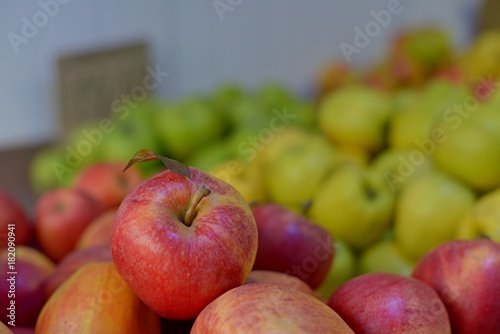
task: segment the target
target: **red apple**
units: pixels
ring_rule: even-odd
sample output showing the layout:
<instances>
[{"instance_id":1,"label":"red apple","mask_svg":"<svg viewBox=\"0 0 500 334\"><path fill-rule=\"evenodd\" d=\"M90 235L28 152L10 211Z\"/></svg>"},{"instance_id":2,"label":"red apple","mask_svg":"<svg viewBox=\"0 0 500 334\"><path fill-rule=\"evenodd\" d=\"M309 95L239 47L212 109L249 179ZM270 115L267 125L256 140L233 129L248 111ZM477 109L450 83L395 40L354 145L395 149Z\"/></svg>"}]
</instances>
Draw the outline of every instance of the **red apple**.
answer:
<instances>
[{"instance_id":1,"label":"red apple","mask_svg":"<svg viewBox=\"0 0 500 334\"><path fill-rule=\"evenodd\" d=\"M26 245L29 243L31 234L30 225L21 205L5 192L0 190L0 248L7 248L9 243L9 237L12 244L19 245Z\"/></svg>"},{"instance_id":2,"label":"red apple","mask_svg":"<svg viewBox=\"0 0 500 334\"><path fill-rule=\"evenodd\" d=\"M81 235L77 243L76 248L79 249L103 245L108 245L109 247L112 227L113 223L117 210L117 208L112 208L107 210L94 219L85 229Z\"/></svg>"},{"instance_id":3,"label":"red apple","mask_svg":"<svg viewBox=\"0 0 500 334\"><path fill-rule=\"evenodd\" d=\"M12 327L11 329L14 334L35 334L35 329L31 327L21 327L15 326L17 327ZM1 330L0 333L2 333Z\"/></svg>"},{"instance_id":4,"label":"red apple","mask_svg":"<svg viewBox=\"0 0 500 334\"><path fill-rule=\"evenodd\" d=\"M254 266L254 270L271 270L286 273L297 277L308 283L313 290L322 283L328 272L333 260L334 252L333 241L328 232L321 227L314 224L302 216L276 204L263 204L255 206L252 210L258 229L259 246Z\"/></svg>"},{"instance_id":5,"label":"red apple","mask_svg":"<svg viewBox=\"0 0 500 334\"><path fill-rule=\"evenodd\" d=\"M262 283L278 284L304 292L315 296L314 292L307 283L296 277L287 274L274 271L262 270L252 270L247 278L245 284Z\"/></svg>"},{"instance_id":6,"label":"red apple","mask_svg":"<svg viewBox=\"0 0 500 334\"><path fill-rule=\"evenodd\" d=\"M500 333L500 244L487 239L477 239L479 240L451 241L435 248L421 259L417 264L412 275L416 278L432 286L441 297L448 311L453 332L458 334L465 333L477 333L486 334Z\"/></svg>"},{"instance_id":7,"label":"red apple","mask_svg":"<svg viewBox=\"0 0 500 334\"><path fill-rule=\"evenodd\" d=\"M58 261L74 249L77 242L81 234L94 218L96 218L102 211L102 206L94 198L80 190L76 189L58 189L44 194L37 203L36 210L36 214L35 231L39 245L43 252L55 261Z\"/></svg>"},{"instance_id":8,"label":"red apple","mask_svg":"<svg viewBox=\"0 0 500 334\"><path fill-rule=\"evenodd\" d=\"M220 334L249 333L354 333L338 314L331 310L327 305L310 295L281 285L262 283L242 285L227 292L208 305L195 320L191 333L196 334L216 333Z\"/></svg>"},{"instance_id":9,"label":"red apple","mask_svg":"<svg viewBox=\"0 0 500 334\"><path fill-rule=\"evenodd\" d=\"M81 189L100 201L105 209L107 209L119 206L124 197L136 186L142 181L142 176L138 169L134 167L128 169L126 173L123 173L124 163L107 162L93 165L82 171L75 181L75 187Z\"/></svg>"},{"instance_id":10,"label":"red apple","mask_svg":"<svg viewBox=\"0 0 500 334\"><path fill-rule=\"evenodd\" d=\"M36 324L36 334L73 333L161 333L160 318L146 306L134 293L118 273L113 263L109 262L87 264L78 271L55 292L49 299L42 310Z\"/></svg>"},{"instance_id":11,"label":"red apple","mask_svg":"<svg viewBox=\"0 0 500 334\"><path fill-rule=\"evenodd\" d=\"M65 256L58 264L57 268L47 280L45 288L45 292L47 296L52 295L56 289L72 276L76 271L88 263L101 262L111 262L112 260L110 249L108 245L103 245L97 246L74 251Z\"/></svg>"},{"instance_id":12,"label":"red apple","mask_svg":"<svg viewBox=\"0 0 500 334\"><path fill-rule=\"evenodd\" d=\"M160 157L164 161L169 161L168 165L177 171L167 170L141 183L122 202L116 215L111 236L111 248L113 259L120 273L134 291L150 308L163 317L177 320L195 318L203 308L220 295L228 290L244 283L253 265L257 249L257 228L250 209L242 197L232 186L196 168L189 168L176 162ZM142 150L130 162L149 160L157 158L151 151Z\"/></svg>"},{"instance_id":13,"label":"red apple","mask_svg":"<svg viewBox=\"0 0 500 334\"><path fill-rule=\"evenodd\" d=\"M400 333L424 334L433 333L451 333L450 324L445 307L437 294L430 286L415 279L394 274L380 273L371 273L356 277L343 284L332 294L327 303L332 309L336 311L357 334L370 333L389 333L393 334Z\"/></svg>"},{"instance_id":14,"label":"red apple","mask_svg":"<svg viewBox=\"0 0 500 334\"><path fill-rule=\"evenodd\" d=\"M55 264L40 252L32 248L25 246L17 246L15 253L11 252L7 249L0 250L0 285L0 307L2 311L0 315L2 321L10 325L21 326L27 326L34 325L41 309L46 300L44 290L46 281L55 269Z\"/></svg>"}]
</instances>

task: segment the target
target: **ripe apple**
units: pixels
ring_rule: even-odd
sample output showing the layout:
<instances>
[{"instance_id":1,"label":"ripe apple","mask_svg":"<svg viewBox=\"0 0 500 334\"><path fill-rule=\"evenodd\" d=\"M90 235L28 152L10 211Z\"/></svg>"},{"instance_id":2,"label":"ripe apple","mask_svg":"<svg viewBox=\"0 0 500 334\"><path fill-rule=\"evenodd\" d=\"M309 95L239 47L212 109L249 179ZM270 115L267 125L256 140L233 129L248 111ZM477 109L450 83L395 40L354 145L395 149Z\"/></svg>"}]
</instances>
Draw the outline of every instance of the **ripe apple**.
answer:
<instances>
[{"instance_id":1,"label":"ripe apple","mask_svg":"<svg viewBox=\"0 0 500 334\"><path fill-rule=\"evenodd\" d=\"M117 208L110 208L102 213L93 220L85 229L82 233L76 245L76 249L80 249L103 245L110 245L110 240L112 227L117 210Z\"/></svg>"},{"instance_id":2,"label":"ripe apple","mask_svg":"<svg viewBox=\"0 0 500 334\"><path fill-rule=\"evenodd\" d=\"M435 248L421 259L417 264L412 275L416 278L430 285L441 297L448 311L453 332L458 334L467 333L500 333L500 323L500 244L486 239L451 241Z\"/></svg>"},{"instance_id":3,"label":"ripe apple","mask_svg":"<svg viewBox=\"0 0 500 334\"><path fill-rule=\"evenodd\" d=\"M27 245L31 238L31 226L21 205L10 195L0 189L0 249L9 247L9 240L16 245Z\"/></svg>"},{"instance_id":4,"label":"ripe apple","mask_svg":"<svg viewBox=\"0 0 500 334\"><path fill-rule=\"evenodd\" d=\"M101 204L95 199L80 189L68 188L46 192L39 200L36 206L36 212L35 231L38 243L42 251L53 260L57 262L74 249L81 234L90 223L95 218L103 211Z\"/></svg>"},{"instance_id":5,"label":"ripe apple","mask_svg":"<svg viewBox=\"0 0 500 334\"><path fill-rule=\"evenodd\" d=\"M111 247L113 259L120 273L129 284L134 292L154 311L165 318L182 320L196 317L206 305L226 291L244 283L253 265L257 249L257 227L251 211L239 193L230 185L195 168L189 168L175 161L158 156L147 150L142 150L131 160L130 165L136 162L160 159L170 168L141 183L124 200L118 210L114 223L111 238Z\"/></svg>"},{"instance_id":6,"label":"ripe apple","mask_svg":"<svg viewBox=\"0 0 500 334\"><path fill-rule=\"evenodd\" d=\"M7 249L0 250L0 266L2 270L0 273L0 306L3 310L1 314L1 321L7 324L11 322L16 326L30 326L34 325L41 309L46 300L44 290L44 286L49 276L55 271L55 264L40 252L32 248L25 246L16 246L15 254Z\"/></svg>"},{"instance_id":7,"label":"ripe apple","mask_svg":"<svg viewBox=\"0 0 500 334\"><path fill-rule=\"evenodd\" d=\"M392 240L382 240L364 249L359 259L359 273L363 274L375 272L381 272L397 274L405 276L410 276L414 266L414 262L405 255L397 244Z\"/></svg>"},{"instance_id":8,"label":"ripe apple","mask_svg":"<svg viewBox=\"0 0 500 334\"><path fill-rule=\"evenodd\" d=\"M86 168L80 173L75 182L75 187L87 193L102 203L102 207L106 209L118 207L125 196L136 186L142 181L142 176L136 167L131 168L125 173L121 172L126 164L119 162L112 162L95 164Z\"/></svg>"},{"instance_id":9,"label":"ripe apple","mask_svg":"<svg viewBox=\"0 0 500 334\"><path fill-rule=\"evenodd\" d=\"M319 126L323 133L335 143L343 145L358 147L369 152L377 152L382 148L384 141L384 129L390 115L390 101L386 95L367 86L355 85L349 85L333 92L323 98L318 109L318 120Z\"/></svg>"},{"instance_id":10,"label":"ripe apple","mask_svg":"<svg viewBox=\"0 0 500 334\"><path fill-rule=\"evenodd\" d=\"M356 256L351 248L344 242L336 238L335 243L335 258L324 280L321 284L315 291L322 300L326 301L337 288L355 276L356 274L357 261Z\"/></svg>"},{"instance_id":11,"label":"ripe apple","mask_svg":"<svg viewBox=\"0 0 500 334\"><path fill-rule=\"evenodd\" d=\"M220 333L220 334L229 333L322 333L354 333L344 321L338 315L322 302L310 295L282 285L263 283L256 283L241 286L228 291L207 306L196 319L191 334Z\"/></svg>"},{"instance_id":12,"label":"ripe apple","mask_svg":"<svg viewBox=\"0 0 500 334\"><path fill-rule=\"evenodd\" d=\"M428 285L410 277L384 273L372 273L359 276L352 279L344 284L332 294L327 303L333 310L337 312L356 333L420 333L424 334L431 333L451 333L450 324L445 306L435 291Z\"/></svg>"},{"instance_id":13,"label":"ripe apple","mask_svg":"<svg viewBox=\"0 0 500 334\"><path fill-rule=\"evenodd\" d=\"M97 333L101 332L112 333L161 333L160 318L144 304L134 293L118 273L113 263L106 263L95 263L87 264L78 271L55 292L49 299L42 310L36 324L36 333L44 334L59 333Z\"/></svg>"},{"instance_id":14,"label":"ripe apple","mask_svg":"<svg viewBox=\"0 0 500 334\"><path fill-rule=\"evenodd\" d=\"M253 206L252 210L258 229L258 248L254 266L254 270L272 270L295 276L304 281L313 289L319 286L328 272L334 257L333 240L326 230L306 219L305 217L276 204L262 204Z\"/></svg>"},{"instance_id":15,"label":"ripe apple","mask_svg":"<svg viewBox=\"0 0 500 334\"><path fill-rule=\"evenodd\" d=\"M309 210L309 216L311 220L326 229L330 234L343 240L353 248L360 249L381 238L383 234L389 225L393 206L393 195L387 187L373 181L365 169L355 165L344 165L330 173L322 183L312 200L312 204Z\"/></svg>"},{"instance_id":16,"label":"ripe apple","mask_svg":"<svg viewBox=\"0 0 500 334\"><path fill-rule=\"evenodd\" d=\"M48 297L54 293L54 291L73 275L75 272L86 264L96 262L112 262L112 257L109 245L105 245L101 246L96 246L73 251L67 255L59 262L57 267L53 273L48 278L45 285L45 293Z\"/></svg>"},{"instance_id":17,"label":"ripe apple","mask_svg":"<svg viewBox=\"0 0 500 334\"><path fill-rule=\"evenodd\" d=\"M274 271L266 270L252 270L247 278L245 284L261 283L280 284L315 296L314 292L309 285L302 280L294 276L287 274Z\"/></svg>"},{"instance_id":18,"label":"ripe apple","mask_svg":"<svg viewBox=\"0 0 500 334\"><path fill-rule=\"evenodd\" d=\"M422 176L402 189L401 193L396 202L394 225L395 238L396 242L407 256L414 260L418 259L434 247L453 238L460 220L473 204L476 196L469 188L453 178L436 171Z\"/></svg>"},{"instance_id":19,"label":"ripe apple","mask_svg":"<svg viewBox=\"0 0 500 334\"><path fill-rule=\"evenodd\" d=\"M283 149L269 160L265 167L265 183L271 201L286 206L299 206L311 199L329 171L339 164L339 160L334 148L324 137L316 134L311 134L303 140L299 141L292 140L289 145L284 145Z\"/></svg>"}]
</instances>

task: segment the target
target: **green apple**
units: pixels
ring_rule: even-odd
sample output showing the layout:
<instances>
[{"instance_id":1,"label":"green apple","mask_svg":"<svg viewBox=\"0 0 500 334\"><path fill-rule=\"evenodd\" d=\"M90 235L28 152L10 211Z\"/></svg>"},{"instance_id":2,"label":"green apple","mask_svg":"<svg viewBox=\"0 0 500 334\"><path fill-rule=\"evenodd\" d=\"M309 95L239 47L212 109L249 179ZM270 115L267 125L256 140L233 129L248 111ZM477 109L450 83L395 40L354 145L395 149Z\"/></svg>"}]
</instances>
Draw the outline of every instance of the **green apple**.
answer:
<instances>
[{"instance_id":1,"label":"green apple","mask_svg":"<svg viewBox=\"0 0 500 334\"><path fill-rule=\"evenodd\" d=\"M308 201L310 201L323 181L325 176L338 164L338 158L334 147L322 136L315 134L311 134L301 141L291 141L289 145L284 146L282 150L272 157L265 167L265 182L267 190L272 201L286 206L299 206Z\"/></svg>"},{"instance_id":2,"label":"green apple","mask_svg":"<svg viewBox=\"0 0 500 334\"><path fill-rule=\"evenodd\" d=\"M443 142L436 146L434 158L438 166L446 172L458 178L481 192L490 191L500 186L500 118L499 111L488 106L480 106L476 110L464 113L465 117L457 113L451 114L439 124L445 134Z\"/></svg>"},{"instance_id":3,"label":"green apple","mask_svg":"<svg viewBox=\"0 0 500 334\"><path fill-rule=\"evenodd\" d=\"M60 187L65 187L71 185L76 175L76 172L72 170L61 169L60 178L58 177L57 166L53 165L59 163L65 166L65 158L63 149L59 147L49 147L38 151L31 162L29 174L31 186L35 193L39 195L49 190Z\"/></svg>"},{"instance_id":4,"label":"green apple","mask_svg":"<svg viewBox=\"0 0 500 334\"><path fill-rule=\"evenodd\" d=\"M234 153L228 148L226 142L222 140L216 140L197 149L186 161L186 165L192 166L201 169L205 171L209 171L216 166L234 157Z\"/></svg>"},{"instance_id":5,"label":"green apple","mask_svg":"<svg viewBox=\"0 0 500 334\"><path fill-rule=\"evenodd\" d=\"M197 99L189 98L179 102L170 102L164 105L160 111L156 113L154 123L156 134L164 150L170 153L172 157L181 160L185 159L199 147L213 140L220 138L225 129L225 125L224 120L217 111L211 109L207 102Z\"/></svg>"},{"instance_id":6,"label":"green apple","mask_svg":"<svg viewBox=\"0 0 500 334\"><path fill-rule=\"evenodd\" d=\"M440 244L454 238L458 224L467 211L474 204L475 196L473 191L455 179L440 172L435 171L422 176L404 187L401 192L396 202L394 228L396 242L408 257L414 260L418 260L431 249Z\"/></svg>"},{"instance_id":7,"label":"green apple","mask_svg":"<svg viewBox=\"0 0 500 334\"><path fill-rule=\"evenodd\" d=\"M458 226L456 237L459 239L474 239L484 237L490 238L492 240L500 243L500 188L488 193L477 200L475 204L468 210L467 214L463 217Z\"/></svg>"},{"instance_id":8,"label":"green apple","mask_svg":"<svg viewBox=\"0 0 500 334\"><path fill-rule=\"evenodd\" d=\"M312 203L309 213L311 219L330 232L333 237L342 239L355 249L361 249L381 238L389 225L392 213L394 199L389 189L372 180L366 170L356 165L351 164L342 166L330 173L327 177L322 179L320 186L313 196Z\"/></svg>"},{"instance_id":9,"label":"green apple","mask_svg":"<svg viewBox=\"0 0 500 334\"><path fill-rule=\"evenodd\" d=\"M335 255L334 260L322 284L315 290L319 297L325 300L329 298L333 292L340 286L352 278L356 275L356 257L354 253L346 243L339 239L335 239Z\"/></svg>"},{"instance_id":10,"label":"green apple","mask_svg":"<svg viewBox=\"0 0 500 334\"><path fill-rule=\"evenodd\" d=\"M403 187L413 180L433 170L433 163L431 158L419 150L389 148L377 155L368 168L368 173L371 173L374 180L380 183L381 186L386 186L392 191L397 193Z\"/></svg>"},{"instance_id":11,"label":"green apple","mask_svg":"<svg viewBox=\"0 0 500 334\"><path fill-rule=\"evenodd\" d=\"M436 123L442 118L444 113L456 103L463 103L463 101L470 93L466 88L440 79L436 79L428 84L418 95L415 102L410 104L408 108L394 113L389 123L389 128L388 139L391 147L396 148L405 149L403 148L418 149L415 142L425 140L431 136L431 132Z\"/></svg>"},{"instance_id":12,"label":"green apple","mask_svg":"<svg viewBox=\"0 0 500 334\"><path fill-rule=\"evenodd\" d=\"M289 89L280 83L274 82L269 82L260 86L260 87L256 93L256 99L261 106L266 110L271 110L275 108L280 109L294 102L294 98L292 94Z\"/></svg>"},{"instance_id":13,"label":"green apple","mask_svg":"<svg viewBox=\"0 0 500 334\"><path fill-rule=\"evenodd\" d=\"M377 152L383 147L384 143L385 127L391 112L391 105L389 97L381 92L367 86L350 85L339 89L324 97L320 104L318 112L318 120L319 126L323 133L336 143L342 145L359 147L369 152Z\"/></svg>"},{"instance_id":14,"label":"green apple","mask_svg":"<svg viewBox=\"0 0 500 334\"><path fill-rule=\"evenodd\" d=\"M256 203L254 202L262 203L266 201L266 197L263 179L262 171L260 168L258 160L255 159L250 162L239 160L228 160L219 164L210 170L210 174L215 176L230 184L232 186L241 194L247 203Z\"/></svg>"},{"instance_id":15,"label":"green apple","mask_svg":"<svg viewBox=\"0 0 500 334\"><path fill-rule=\"evenodd\" d=\"M382 240L364 249L360 256L358 266L359 274L363 274L375 272L381 272L397 274L406 276L410 276L414 266L414 262L405 256L397 244L392 240Z\"/></svg>"}]
</instances>

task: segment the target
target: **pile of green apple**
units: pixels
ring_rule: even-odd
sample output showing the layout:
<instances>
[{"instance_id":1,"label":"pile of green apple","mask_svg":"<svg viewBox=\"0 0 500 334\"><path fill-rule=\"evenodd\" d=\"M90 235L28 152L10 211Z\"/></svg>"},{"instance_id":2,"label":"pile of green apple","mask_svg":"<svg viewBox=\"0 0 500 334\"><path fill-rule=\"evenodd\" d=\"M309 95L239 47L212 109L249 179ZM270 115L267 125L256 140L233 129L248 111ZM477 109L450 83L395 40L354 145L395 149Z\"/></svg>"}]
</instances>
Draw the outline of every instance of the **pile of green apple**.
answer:
<instances>
[{"instance_id":1,"label":"pile of green apple","mask_svg":"<svg viewBox=\"0 0 500 334\"><path fill-rule=\"evenodd\" d=\"M484 32L464 54L453 54L450 41L440 30L425 29L400 35L386 57L363 75L336 64L321 79L317 101L299 99L283 86L271 84L251 92L235 85L225 85L209 96L188 97L178 101L148 100L110 120L114 130L99 134L103 121L86 124L61 144L40 152L33 162L31 173L34 189L40 194L32 225L23 210L9 195L0 193L0 228L7 237L9 224L16 224L17 326L36 327L36 333L96 332L117 333L403 333L500 333L500 106L498 49L500 32ZM4 269L0 274L0 305L8 309L9 277ZM2 268L7 268L8 237L0 239ZM83 154L77 150L86 140L91 148ZM1 315L5 325L12 319Z\"/></svg>"}]
</instances>

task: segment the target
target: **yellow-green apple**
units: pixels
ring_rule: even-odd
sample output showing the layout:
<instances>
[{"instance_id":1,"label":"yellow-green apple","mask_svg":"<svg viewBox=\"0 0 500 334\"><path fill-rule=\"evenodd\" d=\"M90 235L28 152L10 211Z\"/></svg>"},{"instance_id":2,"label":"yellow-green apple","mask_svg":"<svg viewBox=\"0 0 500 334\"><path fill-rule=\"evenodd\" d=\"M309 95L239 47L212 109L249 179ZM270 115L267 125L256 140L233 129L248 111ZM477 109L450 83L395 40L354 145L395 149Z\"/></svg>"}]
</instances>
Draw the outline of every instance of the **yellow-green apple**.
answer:
<instances>
[{"instance_id":1,"label":"yellow-green apple","mask_svg":"<svg viewBox=\"0 0 500 334\"><path fill-rule=\"evenodd\" d=\"M261 283L278 284L292 288L310 294L314 296L314 292L308 284L304 281L294 276L287 274L275 271L267 270L252 270L248 276L245 284Z\"/></svg>"},{"instance_id":2,"label":"yellow-green apple","mask_svg":"<svg viewBox=\"0 0 500 334\"><path fill-rule=\"evenodd\" d=\"M441 297L447 309L449 315L453 333L461 334L470 333L500 333L500 283L500 244L485 239L477 240L459 240L451 241L437 247L423 257L417 264L412 275L416 278L432 286Z\"/></svg>"},{"instance_id":3,"label":"yellow-green apple","mask_svg":"<svg viewBox=\"0 0 500 334\"><path fill-rule=\"evenodd\" d=\"M462 219L458 225L456 237L459 239L474 239L482 237L487 237L492 240L500 243L500 188L486 194L477 200Z\"/></svg>"},{"instance_id":4,"label":"yellow-green apple","mask_svg":"<svg viewBox=\"0 0 500 334\"><path fill-rule=\"evenodd\" d=\"M416 279L399 275L384 273L372 273L359 276L350 280L337 289L327 301L327 305L337 312L356 333L408 333L417 334L438 333L451 334L450 323L446 309L438 294L428 285Z\"/></svg>"},{"instance_id":5,"label":"yellow-green apple","mask_svg":"<svg viewBox=\"0 0 500 334\"><path fill-rule=\"evenodd\" d=\"M345 145L343 146L338 146L337 150L339 158L341 164L355 164L359 166L367 166L370 157L368 153L362 149L357 147L350 147Z\"/></svg>"},{"instance_id":6,"label":"yellow-green apple","mask_svg":"<svg viewBox=\"0 0 500 334\"><path fill-rule=\"evenodd\" d=\"M358 270L360 274L379 272L398 274L406 276L410 275L413 269L414 265L413 261L407 257L393 240L382 240L364 249L359 259Z\"/></svg>"},{"instance_id":7,"label":"yellow-green apple","mask_svg":"<svg viewBox=\"0 0 500 334\"><path fill-rule=\"evenodd\" d=\"M322 136L316 134L312 134L303 140L299 141L294 141L287 145L266 164L265 173L265 183L271 201L287 206L294 206L301 205L305 202L310 201L326 175L331 170L339 163L338 158L334 147Z\"/></svg>"},{"instance_id":8,"label":"yellow-green apple","mask_svg":"<svg viewBox=\"0 0 500 334\"><path fill-rule=\"evenodd\" d=\"M148 150L142 150L136 154L128 165L141 161L160 159L170 168L148 179L135 188L124 200L120 206L116 215L111 236L111 247L113 259L120 273L129 284L134 292L154 311L165 318L182 320L196 317L203 308L224 292L244 283L253 265L257 250L257 227L251 211L240 194L231 186L223 181L195 168L189 168L175 161L159 156Z\"/></svg>"},{"instance_id":9,"label":"yellow-green apple","mask_svg":"<svg viewBox=\"0 0 500 334\"><path fill-rule=\"evenodd\" d=\"M258 162L255 158L253 161L247 162L243 160L226 160L210 170L210 174L228 183L236 189L243 197L247 203L258 202L264 202L266 198L263 176L263 173Z\"/></svg>"},{"instance_id":10,"label":"yellow-green apple","mask_svg":"<svg viewBox=\"0 0 500 334\"><path fill-rule=\"evenodd\" d=\"M117 208L110 208L95 218L84 230L78 240L76 245L76 249L82 249L96 246L105 245L109 246L112 227L113 223L117 210Z\"/></svg>"},{"instance_id":11,"label":"yellow-green apple","mask_svg":"<svg viewBox=\"0 0 500 334\"><path fill-rule=\"evenodd\" d=\"M2 270L0 273L0 306L3 311L0 317L1 321L10 326L34 326L39 313L47 298L45 294L44 287L48 278L55 271L55 264L42 253L32 248L25 246L17 246L15 251L10 251L7 249L0 250L0 266Z\"/></svg>"},{"instance_id":12,"label":"yellow-green apple","mask_svg":"<svg viewBox=\"0 0 500 334\"><path fill-rule=\"evenodd\" d=\"M196 319L191 334L220 333L220 334L249 333L354 333L344 321L338 315L322 302L310 295L282 285L263 283L256 283L241 286L228 291L207 306Z\"/></svg>"},{"instance_id":13,"label":"yellow-green apple","mask_svg":"<svg viewBox=\"0 0 500 334\"><path fill-rule=\"evenodd\" d=\"M74 169L64 169L63 165L66 165L64 149L62 147L52 146L37 151L30 163L29 177L31 186L35 194L40 195L47 191L57 188L71 185L77 173Z\"/></svg>"},{"instance_id":14,"label":"yellow-green apple","mask_svg":"<svg viewBox=\"0 0 500 334\"><path fill-rule=\"evenodd\" d=\"M490 76L499 74L500 63L496 56L500 51L500 33L495 29L489 29L481 32L474 41L472 45L460 60L460 65L464 70L468 79L472 82L477 81L478 77Z\"/></svg>"},{"instance_id":15,"label":"yellow-green apple","mask_svg":"<svg viewBox=\"0 0 500 334\"><path fill-rule=\"evenodd\" d=\"M109 262L91 263L81 268L52 295L44 306L36 323L36 333L44 334L59 333L161 333L160 318L138 298L119 274L113 263Z\"/></svg>"},{"instance_id":16,"label":"yellow-green apple","mask_svg":"<svg viewBox=\"0 0 500 334\"><path fill-rule=\"evenodd\" d=\"M485 192L500 187L500 144L500 115L497 108L478 106L474 108L460 105L459 109L448 112L439 125L446 133L446 140L437 146L434 154L434 158L438 166L444 171L460 179L479 191Z\"/></svg>"},{"instance_id":17,"label":"yellow-green apple","mask_svg":"<svg viewBox=\"0 0 500 334\"><path fill-rule=\"evenodd\" d=\"M157 135L164 150L179 159L185 159L191 154L200 146L210 141L218 138L223 133L225 125L222 121L223 119L203 101L199 99L187 98L185 100L176 102L170 102L162 107L155 115L154 125Z\"/></svg>"},{"instance_id":18,"label":"yellow-green apple","mask_svg":"<svg viewBox=\"0 0 500 334\"><path fill-rule=\"evenodd\" d=\"M358 147L372 153L379 151L384 146L384 129L391 113L390 100L383 92L377 91L367 86L355 85L350 85L339 89L324 97L320 103L318 114L318 124L323 133L335 143L350 146Z\"/></svg>"},{"instance_id":19,"label":"yellow-green apple","mask_svg":"<svg viewBox=\"0 0 500 334\"><path fill-rule=\"evenodd\" d=\"M273 140L259 148L261 148L256 156L263 168L267 168L267 164L271 162L274 158L274 157L278 155L289 147L300 144L303 141L307 141L310 137L312 133L303 128L293 125L289 125L281 131L275 133Z\"/></svg>"},{"instance_id":20,"label":"yellow-green apple","mask_svg":"<svg viewBox=\"0 0 500 334\"><path fill-rule=\"evenodd\" d=\"M136 186L142 181L142 176L136 166L129 169L124 173L122 171L126 163L116 162L105 162L92 165L81 171L75 182L75 187L87 193L102 203L102 207L106 209L118 207L125 196Z\"/></svg>"},{"instance_id":21,"label":"yellow-green apple","mask_svg":"<svg viewBox=\"0 0 500 334\"><path fill-rule=\"evenodd\" d=\"M13 198L13 196L0 189L0 249L3 248L14 247L20 245L27 245L30 241L32 232L30 224L22 206L18 201Z\"/></svg>"},{"instance_id":22,"label":"yellow-green apple","mask_svg":"<svg viewBox=\"0 0 500 334\"><path fill-rule=\"evenodd\" d=\"M310 221L305 217L276 204L269 203L256 205L252 209L258 229L258 248L254 266L254 270L272 270L292 275L304 281L313 289L319 286L328 272L334 257L333 239L326 230Z\"/></svg>"},{"instance_id":23,"label":"yellow-green apple","mask_svg":"<svg viewBox=\"0 0 500 334\"><path fill-rule=\"evenodd\" d=\"M99 262L111 262L112 258L110 249L108 245L103 246L97 246L73 251L64 257L58 264L55 270L48 278L45 284L45 293L48 297L54 293L54 291L73 275L76 271L88 263Z\"/></svg>"},{"instance_id":24,"label":"yellow-green apple","mask_svg":"<svg viewBox=\"0 0 500 334\"><path fill-rule=\"evenodd\" d=\"M337 288L356 275L356 267L357 259L352 249L344 242L342 240L336 239L334 244L335 248L335 258L323 282L315 291L319 296L321 298L326 301Z\"/></svg>"},{"instance_id":25,"label":"yellow-green apple","mask_svg":"<svg viewBox=\"0 0 500 334\"><path fill-rule=\"evenodd\" d=\"M324 228L332 235L343 240L352 247L357 249L364 248L381 237L389 225L392 214L393 202L393 195L387 187L381 186L372 180L366 170L356 165L344 165L331 173L323 180L321 185L314 195L309 213L310 219Z\"/></svg>"},{"instance_id":26,"label":"yellow-green apple","mask_svg":"<svg viewBox=\"0 0 500 334\"><path fill-rule=\"evenodd\" d=\"M467 211L473 204L475 200L475 195L473 191L455 179L440 172L436 171L422 176L403 188L397 200L395 209L394 226L395 240L405 254L413 260L417 260L431 249L439 244L454 238L458 224Z\"/></svg>"},{"instance_id":27,"label":"yellow-green apple","mask_svg":"<svg viewBox=\"0 0 500 334\"><path fill-rule=\"evenodd\" d=\"M185 160L185 162L187 165L195 167L205 171L208 171L214 168L218 165L233 158L234 154L229 148L226 141L221 139L212 141L196 149L194 153Z\"/></svg>"},{"instance_id":28,"label":"yellow-green apple","mask_svg":"<svg viewBox=\"0 0 500 334\"><path fill-rule=\"evenodd\" d=\"M372 174L373 179L382 185L389 188L392 192L398 193L405 185L409 184L412 180L421 176L427 173L433 169L433 164L432 159L419 150L389 148L377 155L371 163L367 171Z\"/></svg>"},{"instance_id":29,"label":"yellow-green apple","mask_svg":"<svg viewBox=\"0 0 500 334\"><path fill-rule=\"evenodd\" d=\"M469 97L470 93L465 87L451 83L441 79L436 79L426 85L417 95L415 102L411 104L407 108L393 114L389 123L389 127L388 140L391 147L399 149L404 149L406 148L419 150L429 156L434 154L436 147L442 144L446 139L447 134L441 127L435 125L456 105L463 105L465 99Z\"/></svg>"},{"instance_id":30,"label":"yellow-green apple","mask_svg":"<svg viewBox=\"0 0 500 334\"><path fill-rule=\"evenodd\" d=\"M356 78L356 74L352 70L347 64L343 62L338 62L337 60L333 60L328 62L321 67L316 79L316 84L318 91L318 97L320 98L325 95L345 85L353 82Z\"/></svg>"},{"instance_id":31,"label":"yellow-green apple","mask_svg":"<svg viewBox=\"0 0 500 334\"><path fill-rule=\"evenodd\" d=\"M51 191L44 194L39 200L36 206L36 211L35 232L38 243L42 251L53 260L57 262L74 249L81 234L94 218L101 214L103 210L102 204L85 192L79 189L73 188L65 188Z\"/></svg>"}]
</instances>

